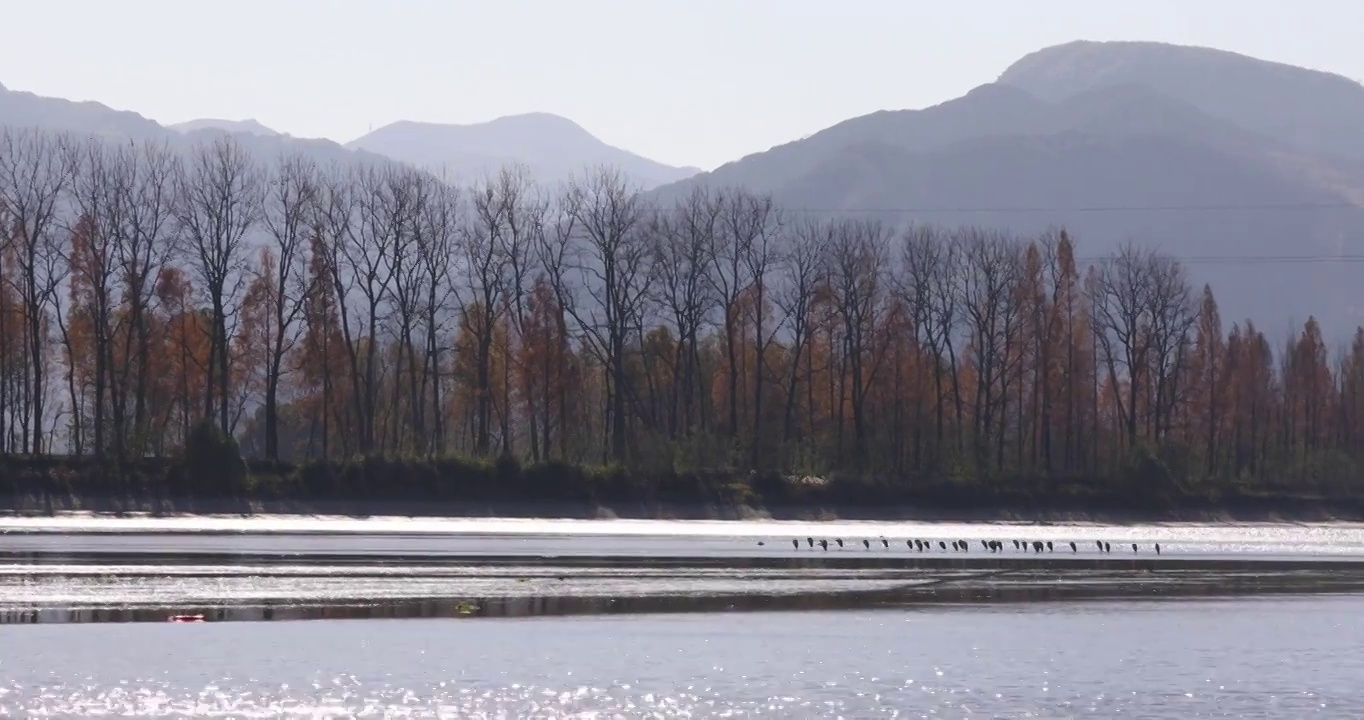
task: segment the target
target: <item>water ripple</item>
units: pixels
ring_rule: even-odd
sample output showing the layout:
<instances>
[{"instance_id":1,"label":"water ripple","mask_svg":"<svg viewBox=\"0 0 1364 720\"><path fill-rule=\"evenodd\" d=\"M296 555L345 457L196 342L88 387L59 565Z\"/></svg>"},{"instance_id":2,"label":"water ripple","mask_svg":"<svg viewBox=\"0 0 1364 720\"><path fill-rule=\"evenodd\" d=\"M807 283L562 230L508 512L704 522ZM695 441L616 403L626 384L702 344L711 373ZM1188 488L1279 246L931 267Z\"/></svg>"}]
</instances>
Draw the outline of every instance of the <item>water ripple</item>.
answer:
<instances>
[{"instance_id":1,"label":"water ripple","mask_svg":"<svg viewBox=\"0 0 1364 720\"><path fill-rule=\"evenodd\" d=\"M453 621L323 621L300 623L177 626L164 624L0 627L0 716L37 717L107 716L509 718L629 717L1117 717L1364 717L1361 601L1344 597L1139 605L1128 603L1031 605L1015 608L958 607L915 612L877 611Z\"/></svg>"}]
</instances>

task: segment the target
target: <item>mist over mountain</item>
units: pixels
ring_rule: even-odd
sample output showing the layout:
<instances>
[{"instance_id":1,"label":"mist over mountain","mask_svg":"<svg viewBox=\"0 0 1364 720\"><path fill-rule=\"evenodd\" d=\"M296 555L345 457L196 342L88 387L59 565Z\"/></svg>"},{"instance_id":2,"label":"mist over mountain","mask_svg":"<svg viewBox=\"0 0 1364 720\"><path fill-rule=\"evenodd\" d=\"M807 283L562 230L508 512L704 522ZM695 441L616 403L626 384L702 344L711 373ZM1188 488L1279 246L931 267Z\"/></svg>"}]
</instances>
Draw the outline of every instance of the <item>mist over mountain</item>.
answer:
<instances>
[{"instance_id":1,"label":"mist over mountain","mask_svg":"<svg viewBox=\"0 0 1364 720\"><path fill-rule=\"evenodd\" d=\"M697 173L699 169L672 167L606 144L569 119L546 113L533 113L499 118L488 122L465 125L425 123L402 121L387 125L346 144L349 148L367 150L442 174L472 179L484 176L512 163L523 163L536 179L548 185L558 184L588 168L601 165L614 166L633 182L646 189L683 179Z\"/></svg>"},{"instance_id":2,"label":"mist over mountain","mask_svg":"<svg viewBox=\"0 0 1364 720\"><path fill-rule=\"evenodd\" d=\"M1025 235L1063 224L1073 232L1085 259L1107 255L1129 239L1185 259L1192 281L1212 283L1228 323L1249 317L1276 334L1313 315L1337 332L1362 321L1354 265L1330 258L1364 253L1364 149L1364 88L1344 78L1213 50L1144 43L1074 43L1033 53L1007 70L998 82L979 87L959 98L921 110L883 111L848 120L801 140L752 155L657 191L665 203L698 186L743 186L773 195L778 203L800 214L856 213L899 225L922 223L1000 227Z\"/></svg>"},{"instance_id":3,"label":"mist over mountain","mask_svg":"<svg viewBox=\"0 0 1364 720\"><path fill-rule=\"evenodd\" d=\"M116 110L97 102L79 102L10 90L0 84L0 125L106 137L165 142L174 147L185 147L215 135L230 134L262 160L274 160L282 153L301 151L323 164L381 160L402 162L444 174L452 180L471 182L513 163L525 165L537 181L551 186L596 165L616 166L634 184L645 189L685 178L700 171L694 168L674 168L604 143L570 120L544 113L508 117L475 125L443 125L402 121L388 125L344 146L329 139L297 138L274 130L255 120L200 119L164 126L135 112Z\"/></svg>"}]
</instances>

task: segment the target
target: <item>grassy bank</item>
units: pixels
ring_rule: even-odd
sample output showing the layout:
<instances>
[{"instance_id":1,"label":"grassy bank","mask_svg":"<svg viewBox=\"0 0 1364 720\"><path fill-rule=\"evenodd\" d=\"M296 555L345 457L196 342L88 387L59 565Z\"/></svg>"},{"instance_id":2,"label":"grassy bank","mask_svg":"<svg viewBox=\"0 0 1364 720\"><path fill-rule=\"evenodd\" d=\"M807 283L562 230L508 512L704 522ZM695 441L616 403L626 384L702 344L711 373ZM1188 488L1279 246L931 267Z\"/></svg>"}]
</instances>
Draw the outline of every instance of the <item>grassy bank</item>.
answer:
<instances>
[{"instance_id":1,"label":"grassy bank","mask_svg":"<svg viewBox=\"0 0 1364 720\"><path fill-rule=\"evenodd\" d=\"M1015 478L991 481L930 478L880 478L846 475L817 478L718 470L706 472L644 472L553 463L524 466L510 459L496 461L371 459L298 465L235 462L219 457L193 462L151 458L121 463L90 458L0 456L0 512L44 514L73 511L113 513L273 513L367 515L548 517L848 519L1193 521L1200 520L1293 520L1364 519L1364 497L1241 490L1234 488L1191 490L1139 479Z\"/></svg>"}]
</instances>

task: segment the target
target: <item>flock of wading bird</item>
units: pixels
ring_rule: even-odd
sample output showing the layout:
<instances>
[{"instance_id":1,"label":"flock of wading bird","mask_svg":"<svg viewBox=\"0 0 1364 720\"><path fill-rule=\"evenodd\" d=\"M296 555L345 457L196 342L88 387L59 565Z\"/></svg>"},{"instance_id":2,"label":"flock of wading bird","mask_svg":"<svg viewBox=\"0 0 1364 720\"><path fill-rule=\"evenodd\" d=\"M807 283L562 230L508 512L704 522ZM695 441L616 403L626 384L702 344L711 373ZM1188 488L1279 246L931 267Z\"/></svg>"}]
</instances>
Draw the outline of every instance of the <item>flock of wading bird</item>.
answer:
<instances>
[{"instance_id":1,"label":"flock of wading bird","mask_svg":"<svg viewBox=\"0 0 1364 720\"><path fill-rule=\"evenodd\" d=\"M1025 553L1031 550L1035 554L1054 552L1059 547L1063 552L1066 546L1052 541L1021 541L1017 539L1010 541L1015 551ZM971 552L971 543L965 540L937 540L936 549L943 551L960 552ZM930 552L935 549L935 542L916 539L909 539L905 541L907 547L918 552ZM992 553L1006 552L1006 541L980 539L981 550ZM817 546L827 552L830 548L830 540L806 537L805 542L810 550ZM1096 540L1094 544L1098 552L1112 554L1112 543ZM885 550L889 550L892 544L890 540L880 536L879 543ZM846 547L843 538L834 538L832 542L838 550ZM872 550L873 540L865 538L860 541L865 550ZM1068 546L1073 554L1080 552L1080 547L1075 541L1069 541ZM802 548L801 538L791 538L791 545L798 550ZM1140 546L1136 543L1130 543L1131 551L1135 554L1140 553ZM1152 547L1157 555L1161 555L1161 545L1155 542ZM766 546L766 541L758 541L758 546Z\"/></svg>"}]
</instances>

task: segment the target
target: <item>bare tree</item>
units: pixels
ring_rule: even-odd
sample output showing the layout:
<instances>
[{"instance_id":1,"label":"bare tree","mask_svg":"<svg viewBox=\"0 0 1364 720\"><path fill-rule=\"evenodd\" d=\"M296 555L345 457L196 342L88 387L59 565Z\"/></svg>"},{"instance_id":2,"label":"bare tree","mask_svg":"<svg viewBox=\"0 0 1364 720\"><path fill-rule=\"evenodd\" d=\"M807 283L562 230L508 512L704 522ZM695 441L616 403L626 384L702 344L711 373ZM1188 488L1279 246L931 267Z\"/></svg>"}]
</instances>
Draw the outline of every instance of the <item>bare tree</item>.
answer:
<instances>
[{"instance_id":1,"label":"bare tree","mask_svg":"<svg viewBox=\"0 0 1364 720\"><path fill-rule=\"evenodd\" d=\"M868 434L866 400L885 349L885 343L877 340L877 330L885 310L884 302L888 293L887 271L890 233L877 221L842 219L834 228L833 241L829 249L830 275L829 280L834 306L842 325L844 349L851 392L849 397L853 416L856 461L860 466L865 460L865 445Z\"/></svg>"},{"instance_id":2,"label":"bare tree","mask_svg":"<svg viewBox=\"0 0 1364 720\"><path fill-rule=\"evenodd\" d=\"M1138 431L1137 402L1146 381L1145 372L1154 337L1150 331L1149 313L1152 284L1151 271L1153 253L1128 242L1112 257L1104 260L1096 266L1090 285L1093 333L1109 375L1109 380L1120 421L1130 447L1136 444ZM1124 379L1126 383L1126 397L1120 384Z\"/></svg>"},{"instance_id":3,"label":"bare tree","mask_svg":"<svg viewBox=\"0 0 1364 720\"><path fill-rule=\"evenodd\" d=\"M430 177L416 235L416 249L418 256L418 269L423 295L421 308L425 338L425 352L422 374L423 395L429 389L432 415L431 441L427 445L427 453L438 454L444 451L445 433L441 389L441 352L445 345L444 336L446 328L444 311L453 295L451 272L452 259L461 227L459 190L454 186Z\"/></svg>"},{"instance_id":4,"label":"bare tree","mask_svg":"<svg viewBox=\"0 0 1364 720\"><path fill-rule=\"evenodd\" d=\"M112 347L117 334L113 326L114 309L120 304L117 294L119 265L115 249L123 232L128 195L122 188L128 178L119 153L100 139L92 139L72 147L73 184L71 193L78 216L72 228L69 252L71 311L83 311L88 317L91 330L94 396L92 402L93 451L98 458L106 453L110 386L114 384L113 394L118 395L117 383L110 382L114 363ZM76 435L80 435L81 415L73 392L71 408ZM78 360L67 337L68 372L74 373ZM121 456L123 446L121 432L116 431L114 443ZM114 424L121 430L121 408L115 408ZM81 439L76 437L77 448L82 445ZM62 334L67 335L63 323Z\"/></svg>"},{"instance_id":5,"label":"bare tree","mask_svg":"<svg viewBox=\"0 0 1364 720\"><path fill-rule=\"evenodd\" d=\"M420 220L428 186L416 170L401 168L386 174L382 208L390 239L387 252L382 255L390 280L388 287L388 310L397 322L391 390L392 404L387 446L391 451L407 446L406 436L411 432L424 433L420 418L413 415L417 412L419 391L414 336L419 311L422 281L417 270L418 262L416 234L421 227Z\"/></svg>"},{"instance_id":6,"label":"bare tree","mask_svg":"<svg viewBox=\"0 0 1364 720\"><path fill-rule=\"evenodd\" d=\"M460 242L463 285L470 295L463 305L466 327L474 336L475 404L474 427L474 451L481 456L491 452L491 433L493 421L493 396L491 370L491 357L497 324L505 308L504 302L509 264L504 237L510 234L521 188L511 182L503 183L500 178L488 180L474 187L470 192L473 216Z\"/></svg>"},{"instance_id":7,"label":"bare tree","mask_svg":"<svg viewBox=\"0 0 1364 720\"><path fill-rule=\"evenodd\" d=\"M270 324L266 353L264 413L266 458L272 460L279 460L279 388L286 370L285 359L292 350L302 330L300 319L306 305L306 248L309 238L311 213L318 199L318 177L316 165L304 156L297 154L280 158L269 176L263 202L262 219L270 240L269 246L274 256L273 267L263 264L259 270L270 274L261 278L268 286Z\"/></svg>"},{"instance_id":8,"label":"bare tree","mask_svg":"<svg viewBox=\"0 0 1364 720\"><path fill-rule=\"evenodd\" d=\"M379 334L381 315L393 281L391 255L400 239L394 222L396 202L390 194L394 187L390 182L391 173L400 172L392 167L371 165L357 170L346 180L354 185L346 190L350 203L333 208L338 212L354 214L348 222L334 219L342 233L334 246L338 256L332 264L337 287L352 287L360 294L363 304L347 302L343 296L339 300L347 341L359 431L360 450L367 453L379 449L377 419L379 384L378 352L381 344ZM353 335L357 326L365 331L361 337ZM346 202L346 195L333 195L334 199Z\"/></svg>"},{"instance_id":9,"label":"bare tree","mask_svg":"<svg viewBox=\"0 0 1364 720\"><path fill-rule=\"evenodd\" d=\"M935 447L941 451L945 444L946 406L949 396L948 384L952 384L952 396L960 401L961 395L956 386L956 367L954 337L959 318L960 253L956 244L949 241L946 232L933 226L916 226L907 230L904 236L902 263L904 269L898 290L910 313L918 345L928 350L931 359L935 394ZM959 419L961 407L958 401L957 414Z\"/></svg>"},{"instance_id":10,"label":"bare tree","mask_svg":"<svg viewBox=\"0 0 1364 720\"><path fill-rule=\"evenodd\" d=\"M221 432L231 432L229 413L229 387L231 376L229 344L229 325L235 313L237 301L245 281L246 236L259 219L263 186L261 172L246 150L229 136L196 146L186 166L177 179L177 218L191 265L202 283L210 311L210 353L205 396L205 417L212 417L216 406Z\"/></svg>"},{"instance_id":11,"label":"bare tree","mask_svg":"<svg viewBox=\"0 0 1364 720\"><path fill-rule=\"evenodd\" d=\"M807 219L791 228L789 249L783 256L778 271L778 288L775 294L775 303L782 314L781 323L790 335L790 354L786 376L785 403L783 414L783 439L788 442L796 438L795 408L799 394L802 360L809 364L805 359L813 330L812 306L816 290L827 282L827 253L833 242L834 223L821 219ZM812 374L807 369L806 378Z\"/></svg>"},{"instance_id":12,"label":"bare tree","mask_svg":"<svg viewBox=\"0 0 1364 720\"><path fill-rule=\"evenodd\" d=\"M750 196L746 202L746 211L737 228L746 233L751 233L751 238L744 245L743 263L751 284L753 298L755 365L753 373L753 430L750 462L753 467L762 467L762 432L764 380L767 372L766 362L767 350L776 332L766 321L768 309L768 279L773 266L781 257L775 245L782 228L782 220L770 196Z\"/></svg>"},{"instance_id":13,"label":"bare tree","mask_svg":"<svg viewBox=\"0 0 1364 720\"><path fill-rule=\"evenodd\" d=\"M10 317L13 310L9 288L5 287L5 280L8 276L7 263L13 251L13 236L11 230L15 224L7 205L8 193L0 194L0 452L12 452L11 432L12 428L11 417L15 410L11 405L15 384L13 359L20 349L15 347L11 330ZM0 158L0 163L7 162Z\"/></svg>"},{"instance_id":14,"label":"bare tree","mask_svg":"<svg viewBox=\"0 0 1364 720\"><path fill-rule=\"evenodd\" d=\"M123 336L122 358L136 358L136 363L122 362L116 386L130 388L133 396L131 449L139 456L146 452L151 432L148 392L151 385L152 341L148 318L156 296L157 281L173 249L176 190L174 181L181 161L165 144L146 143L138 146L130 146L120 154L118 168L123 180L117 183L123 197L122 230L117 234L114 251L125 288L124 297L130 328Z\"/></svg>"},{"instance_id":15,"label":"bare tree","mask_svg":"<svg viewBox=\"0 0 1364 720\"><path fill-rule=\"evenodd\" d=\"M155 279L167 258L173 205L172 178L176 160L163 145L113 144L94 137L71 148L72 186L69 194L76 218L69 230L71 240L68 261L71 274L68 291L72 304L66 313L77 312L89 318L94 397L91 401L94 452L102 456L110 447L122 458L131 450L141 455L147 438L147 395L151 347L146 315L155 295ZM69 381L76 445L82 448L83 412L77 407L74 376ZM63 317L59 317L59 329L68 348L69 373L74 371L76 359Z\"/></svg>"},{"instance_id":16,"label":"bare tree","mask_svg":"<svg viewBox=\"0 0 1364 720\"><path fill-rule=\"evenodd\" d=\"M64 136L52 136L40 130L0 129L0 201L9 216L9 231L17 275L14 281L26 320L24 331L27 355L22 387L24 406L20 421L23 433L21 448L23 452L44 452L46 353L47 340L44 320L49 305L53 302L60 279L51 270L66 265L57 261L62 257L61 200L72 176L70 141Z\"/></svg>"},{"instance_id":17,"label":"bare tree","mask_svg":"<svg viewBox=\"0 0 1364 720\"><path fill-rule=\"evenodd\" d=\"M536 249L542 246L550 204L548 197L539 191L528 168L522 165L513 165L503 169L496 178L497 192L506 208L506 222L496 238L505 261L505 303L508 307L511 329L520 348L528 319L528 297L536 264ZM541 454L539 432L534 421L533 399L528 396L524 398L530 420L528 424L532 457L539 458ZM503 396L511 403L513 363L510 358L503 365ZM509 407L502 412L504 451L509 451L513 430L509 425L512 414ZM516 360L516 371L523 375L528 369L520 365L521 353L511 353Z\"/></svg>"},{"instance_id":18,"label":"bare tree","mask_svg":"<svg viewBox=\"0 0 1364 720\"><path fill-rule=\"evenodd\" d=\"M579 287L584 301L579 303L574 293L565 292L566 309L573 317L589 347L603 363L608 372L609 458L622 462L627 456L626 394L627 390L626 358L630 330L637 326L636 318L643 311L651 267L649 249L643 223L649 212L644 200L615 169L599 168L582 180L569 183L562 201L564 212L573 220L575 256L570 262L582 281Z\"/></svg>"},{"instance_id":19,"label":"bare tree","mask_svg":"<svg viewBox=\"0 0 1364 720\"><path fill-rule=\"evenodd\" d=\"M377 285L377 266L369 262L364 254L352 252L350 244L358 218L358 172L331 167L319 179L318 201L313 209L312 225L318 240L313 260L327 277L326 288L334 297L334 303L326 303L316 300L315 322L325 323L328 310L335 310L346 360L351 390L348 417L355 422L357 433L342 433L343 451L349 451L352 437L366 451L364 387L358 344L360 328L366 318L353 314L352 294L364 275L371 286ZM330 346L322 348L325 402L329 404ZM369 308L371 314L377 313L378 289L372 287L367 295L374 298ZM328 330L324 327L319 329L322 342L328 342ZM328 430L323 428L324 455L327 451Z\"/></svg>"},{"instance_id":20,"label":"bare tree","mask_svg":"<svg viewBox=\"0 0 1364 720\"><path fill-rule=\"evenodd\" d=\"M7 262L13 250L13 239L11 231L15 224L7 205L8 193L0 194L0 452L12 452L10 419L14 409L11 405L15 371L12 361L19 349L14 346L11 330L10 316L13 311L9 289L5 287L4 279L8 277ZM0 158L0 164L7 162Z\"/></svg>"},{"instance_id":21,"label":"bare tree","mask_svg":"<svg viewBox=\"0 0 1364 720\"><path fill-rule=\"evenodd\" d=\"M737 437L739 430L739 387L740 363L739 344L742 340L739 313L740 298L751 282L746 261L750 246L760 229L756 224L752 196L743 190L729 189L720 191L715 198L721 213L713 239L714 245L711 251L712 271L709 275L720 303L727 367L727 386L728 420L726 431L733 437Z\"/></svg>"},{"instance_id":22,"label":"bare tree","mask_svg":"<svg viewBox=\"0 0 1364 720\"><path fill-rule=\"evenodd\" d=\"M1003 234L967 228L957 241L965 253L961 287L961 305L969 334L976 380L973 426L977 461L981 469L987 467L991 441L1002 440L1002 427L1007 415L1008 393L1017 351L1018 330L1023 316L1016 292L1022 275L1021 246ZM1002 443L998 446L1002 465Z\"/></svg>"},{"instance_id":23,"label":"bare tree","mask_svg":"<svg viewBox=\"0 0 1364 720\"><path fill-rule=\"evenodd\" d=\"M1150 286L1146 300L1150 339L1150 386L1151 400L1150 437L1161 440L1170 430L1183 389L1182 380L1190 358L1188 352L1191 333L1198 319L1192 288L1181 265L1176 259L1160 254L1148 255Z\"/></svg>"},{"instance_id":24,"label":"bare tree","mask_svg":"<svg viewBox=\"0 0 1364 720\"><path fill-rule=\"evenodd\" d=\"M568 379L570 371L567 344L570 333L570 319L579 302L580 289L573 282L581 278L580 265L583 254L578 246L581 233L577 219L580 213L576 207L581 195L570 187L561 192L547 216L546 231L540 235L535 254L553 294L554 304L552 309L555 335L564 341L564 345L547 354L545 386L547 406L550 398L549 377L558 379L553 390L557 421L560 458L583 457L582 452L571 453L570 435L567 429L570 417ZM548 445L552 425L550 410L546 407L543 422L544 434Z\"/></svg>"},{"instance_id":25,"label":"bare tree","mask_svg":"<svg viewBox=\"0 0 1364 720\"><path fill-rule=\"evenodd\" d=\"M677 344L673 361L673 382L670 429L672 434L691 435L698 420L704 424L704 390L701 378L699 343L700 330L714 304L713 284L709 277L712 260L711 253L721 209L706 188L696 188L686 197L677 201L671 213L659 212L650 233L656 278L651 285L651 301L664 310L677 333Z\"/></svg>"}]
</instances>

